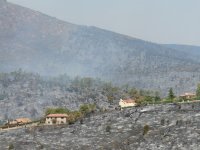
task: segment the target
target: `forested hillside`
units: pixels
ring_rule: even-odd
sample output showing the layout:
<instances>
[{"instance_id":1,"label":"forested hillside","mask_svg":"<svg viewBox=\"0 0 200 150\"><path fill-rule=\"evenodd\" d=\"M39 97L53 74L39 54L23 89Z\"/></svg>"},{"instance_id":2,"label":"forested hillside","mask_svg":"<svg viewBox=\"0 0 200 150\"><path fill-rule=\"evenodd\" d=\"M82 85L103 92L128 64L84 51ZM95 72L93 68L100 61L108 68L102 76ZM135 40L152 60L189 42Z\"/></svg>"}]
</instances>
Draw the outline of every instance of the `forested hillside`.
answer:
<instances>
[{"instance_id":1,"label":"forested hillside","mask_svg":"<svg viewBox=\"0 0 200 150\"><path fill-rule=\"evenodd\" d=\"M47 108L56 107L66 108L70 110L75 110L79 109L80 105L85 104L95 104L98 111L109 109L114 109L118 107L118 103L121 98L132 98L137 100L141 100L145 99L145 96L151 96L152 100L156 97L160 96L158 92L141 90L124 85L120 87L115 86L111 83L102 81L100 79L86 78L82 78L78 77L72 78L66 75L62 75L57 77L47 78L49 77L43 77L36 74L28 73L19 70L14 72L8 73L0 73L0 120L13 119L21 117L28 117L33 119L37 119L44 116L44 114Z\"/></svg>"},{"instance_id":2,"label":"forested hillside","mask_svg":"<svg viewBox=\"0 0 200 150\"><path fill-rule=\"evenodd\" d=\"M111 81L115 84L121 85L128 84L133 87L135 87L160 91L162 95L166 95L165 91L166 91L171 87L175 88L177 94L187 91L194 91L197 83L200 81L200 62L195 55L194 51L188 52L184 50L182 51L177 47L158 44L153 43L112 32L94 27L81 26L68 23L32 10L6 2L5 0L1 0L0 11L0 69L1 72L7 72L14 71L20 68L26 71L37 73L43 76L56 76L62 74L66 74L72 77L78 76L100 78L106 81Z\"/></svg>"}]
</instances>

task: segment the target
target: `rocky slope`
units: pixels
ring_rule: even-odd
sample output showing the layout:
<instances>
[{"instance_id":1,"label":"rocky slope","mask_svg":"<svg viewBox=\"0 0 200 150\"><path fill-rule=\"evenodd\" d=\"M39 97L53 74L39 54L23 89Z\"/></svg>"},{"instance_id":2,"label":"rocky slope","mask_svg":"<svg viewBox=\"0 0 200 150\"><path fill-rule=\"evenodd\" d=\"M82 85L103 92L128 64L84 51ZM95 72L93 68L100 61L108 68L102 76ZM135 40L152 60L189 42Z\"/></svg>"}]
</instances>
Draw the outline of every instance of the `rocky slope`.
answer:
<instances>
[{"instance_id":1,"label":"rocky slope","mask_svg":"<svg viewBox=\"0 0 200 150\"><path fill-rule=\"evenodd\" d=\"M200 149L200 141L199 137L200 133L199 129L200 119L200 103L196 103L194 104L168 105L159 105L144 107L127 109L123 111L118 111L106 112L103 114L94 114L83 120L82 124L78 122L76 124L59 127L50 127L46 126L34 128L29 128L10 131L0 131L0 149L5 150L9 145L17 149L23 150L28 149L36 150L37 149L45 149L52 150L56 149L63 150L67 149L80 150L99 150L103 149L128 150L142 150L146 149L151 150L196 150Z\"/></svg>"},{"instance_id":2,"label":"rocky slope","mask_svg":"<svg viewBox=\"0 0 200 150\"><path fill-rule=\"evenodd\" d=\"M118 84L123 84L127 83L133 86L140 88L153 89L162 91L164 95L169 87L174 87L177 93L181 93L185 91L194 91L197 83L200 81L200 62L193 58L192 52L185 51L181 51L176 48L144 41L138 39L115 33L94 27L79 26L59 20L29 9L9 3L4 0L0 0L1 3L0 8L0 64L1 62L0 71L3 72L12 71L21 68L24 70L32 72L36 72L42 75L56 75L66 73L72 76L76 75L85 76L99 77L105 80L110 80Z\"/></svg>"}]
</instances>

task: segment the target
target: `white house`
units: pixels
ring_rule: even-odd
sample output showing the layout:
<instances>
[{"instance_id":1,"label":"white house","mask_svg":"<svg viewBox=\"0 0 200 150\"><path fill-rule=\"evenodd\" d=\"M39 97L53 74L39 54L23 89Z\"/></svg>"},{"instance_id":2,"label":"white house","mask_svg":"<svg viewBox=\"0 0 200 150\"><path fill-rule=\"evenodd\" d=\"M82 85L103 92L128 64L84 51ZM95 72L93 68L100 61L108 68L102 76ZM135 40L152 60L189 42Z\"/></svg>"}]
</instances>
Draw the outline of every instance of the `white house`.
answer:
<instances>
[{"instance_id":1,"label":"white house","mask_svg":"<svg viewBox=\"0 0 200 150\"><path fill-rule=\"evenodd\" d=\"M119 104L119 105L121 108L130 107L136 106L138 104L134 101L136 100L130 99L125 99L127 100L120 99Z\"/></svg>"},{"instance_id":2,"label":"white house","mask_svg":"<svg viewBox=\"0 0 200 150\"><path fill-rule=\"evenodd\" d=\"M68 120L69 116L66 114L50 114L46 116L46 120L45 123L50 125L55 124L66 124Z\"/></svg>"},{"instance_id":3,"label":"white house","mask_svg":"<svg viewBox=\"0 0 200 150\"><path fill-rule=\"evenodd\" d=\"M182 98L187 99L192 99L196 97L196 94L191 92L186 92L188 93L185 93L179 96Z\"/></svg>"}]
</instances>

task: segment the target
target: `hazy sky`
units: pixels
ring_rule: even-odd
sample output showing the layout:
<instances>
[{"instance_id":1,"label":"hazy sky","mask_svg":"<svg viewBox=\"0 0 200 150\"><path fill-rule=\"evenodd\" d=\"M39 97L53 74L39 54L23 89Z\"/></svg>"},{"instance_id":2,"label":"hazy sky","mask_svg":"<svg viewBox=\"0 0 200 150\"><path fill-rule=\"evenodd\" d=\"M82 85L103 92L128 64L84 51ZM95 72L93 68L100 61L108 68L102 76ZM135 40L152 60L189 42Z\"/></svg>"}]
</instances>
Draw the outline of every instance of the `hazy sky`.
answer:
<instances>
[{"instance_id":1,"label":"hazy sky","mask_svg":"<svg viewBox=\"0 0 200 150\"><path fill-rule=\"evenodd\" d=\"M114 31L120 33L143 39L149 41L160 43L171 43L200 45L200 0L8 0L8 1L37 10L44 13L69 22L82 25L96 26L102 28Z\"/></svg>"}]
</instances>

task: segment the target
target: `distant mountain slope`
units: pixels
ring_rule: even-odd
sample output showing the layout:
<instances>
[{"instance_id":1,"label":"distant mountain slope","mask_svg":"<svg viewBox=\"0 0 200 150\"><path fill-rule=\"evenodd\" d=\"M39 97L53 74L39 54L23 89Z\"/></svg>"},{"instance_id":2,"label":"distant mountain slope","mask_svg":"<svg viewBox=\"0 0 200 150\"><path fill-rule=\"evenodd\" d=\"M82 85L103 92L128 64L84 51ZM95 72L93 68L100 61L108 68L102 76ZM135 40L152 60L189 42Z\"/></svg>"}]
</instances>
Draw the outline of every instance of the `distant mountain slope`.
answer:
<instances>
[{"instance_id":1,"label":"distant mountain slope","mask_svg":"<svg viewBox=\"0 0 200 150\"><path fill-rule=\"evenodd\" d=\"M175 49L188 54L190 56L197 61L199 61L200 63L200 58L199 60L200 56L200 46L185 45L170 44L165 44L167 45L163 45L173 49Z\"/></svg>"},{"instance_id":2,"label":"distant mountain slope","mask_svg":"<svg viewBox=\"0 0 200 150\"><path fill-rule=\"evenodd\" d=\"M193 58L193 55L189 55L187 52L174 49L167 46L144 41L123 35L93 27L80 26L65 22L26 8L8 3L3 0L1 0L0 11L0 64L1 62L0 71L4 72L12 71L20 68L27 71L37 72L42 75L56 75L66 73L70 75L74 75L98 77L102 78L106 80L110 80L118 84L129 84L141 88L154 89L166 92L169 87L175 87L177 94L187 90L194 90L196 85L200 80L200 62Z\"/></svg>"}]
</instances>

